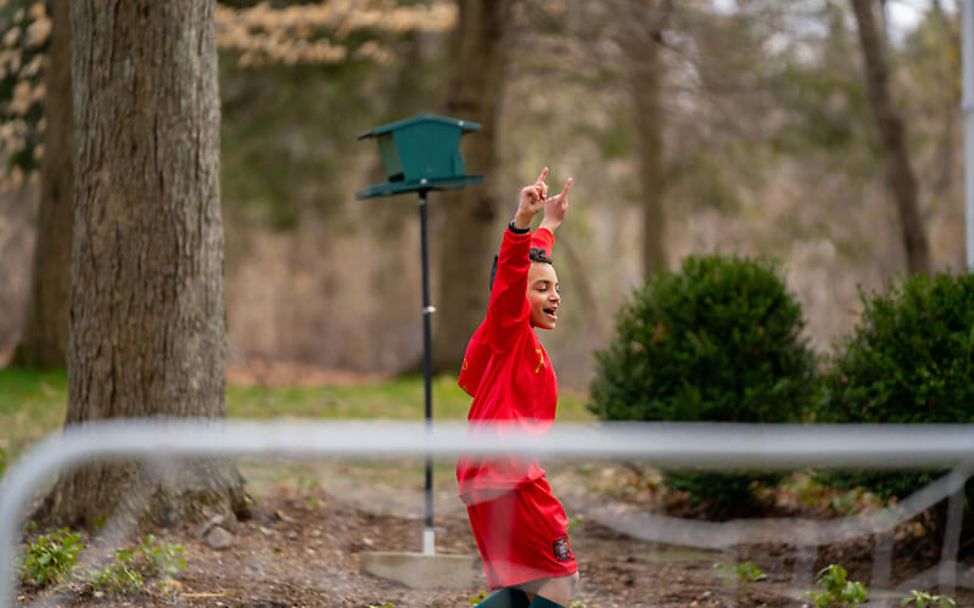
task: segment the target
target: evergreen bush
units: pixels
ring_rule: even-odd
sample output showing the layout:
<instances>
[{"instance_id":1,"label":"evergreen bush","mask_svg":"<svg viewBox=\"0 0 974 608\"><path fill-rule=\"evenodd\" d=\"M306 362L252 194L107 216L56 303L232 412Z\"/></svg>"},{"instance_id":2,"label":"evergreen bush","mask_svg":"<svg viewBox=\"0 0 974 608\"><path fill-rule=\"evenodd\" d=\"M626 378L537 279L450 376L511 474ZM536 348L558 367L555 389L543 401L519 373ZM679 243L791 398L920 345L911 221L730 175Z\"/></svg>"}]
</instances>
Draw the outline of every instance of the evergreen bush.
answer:
<instances>
[{"instance_id":1,"label":"evergreen bush","mask_svg":"<svg viewBox=\"0 0 974 608\"><path fill-rule=\"evenodd\" d=\"M687 258L678 272L661 272L636 291L617 316L615 335L605 350L597 353L597 372L591 387L590 410L603 419L638 421L696 421L777 423L801 421L815 402L817 382L814 354L801 334L804 324L800 304L787 289L778 265L767 260L712 255ZM733 510L738 513L753 502L752 485L757 481L770 481L773 476L703 474L670 471L665 475L669 486L688 491L695 501L707 501L719 511Z\"/></svg>"},{"instance_id":2,"label":"evergreen bush","mask_svg":"<svg viewBox=\"0 0 974 608\"><path fill-rule=\"evenodd\" d=\"M860 294L863 310L860 321L825 376L821 402L816 415L817 421L839 423L974 423L974 277L941 274L933 277L916 275L892 284L885 293ZM822 476L831 484L841 486L861 486L883 497L908 495L936 478L936 472L890 473L860 471L853 473L832 473Z\"/></svg>"}]
</instances>

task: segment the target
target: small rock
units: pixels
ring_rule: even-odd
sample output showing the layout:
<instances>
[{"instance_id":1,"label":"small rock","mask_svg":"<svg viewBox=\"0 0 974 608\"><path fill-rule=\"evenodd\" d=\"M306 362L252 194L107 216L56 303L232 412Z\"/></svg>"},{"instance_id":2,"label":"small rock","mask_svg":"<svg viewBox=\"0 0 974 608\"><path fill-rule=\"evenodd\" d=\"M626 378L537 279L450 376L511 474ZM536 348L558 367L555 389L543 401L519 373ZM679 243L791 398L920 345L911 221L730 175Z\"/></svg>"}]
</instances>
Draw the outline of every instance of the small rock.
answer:
<instances>
[{"instance_id":1,"label":"small rock","mask_svg":"<svg viewBox=\"0 0 974 608\"><path fill-rule=\"evenodd\" d=\"M205 539L208 545L215 550L223 550L231 546L233 539L232 535L222 527L217 526L212 528L206 536Z\"/></svg>"},{"instance_id":2,"label":"small rock","mask_svg":"<svg viewBox=\"0 0 974 608\"><path fill-rule=\"evenodd\" d=\"M220 514L217 514L208 519L200 528L197 535L201 538L206 538L213 529L215 527L220 526L224 523L225 519L224 515Z\"/></svg>"},{"instance_id":3,"label":"small rock","mask_svg":"<svg viewBox=\"0 0 974 608\"><path fill-rule=\"evenodd\" d=\"M291 540L296 540L298 537L297 531L292 530L287 533L287 538Z\"/></svg>"}]
</instances>

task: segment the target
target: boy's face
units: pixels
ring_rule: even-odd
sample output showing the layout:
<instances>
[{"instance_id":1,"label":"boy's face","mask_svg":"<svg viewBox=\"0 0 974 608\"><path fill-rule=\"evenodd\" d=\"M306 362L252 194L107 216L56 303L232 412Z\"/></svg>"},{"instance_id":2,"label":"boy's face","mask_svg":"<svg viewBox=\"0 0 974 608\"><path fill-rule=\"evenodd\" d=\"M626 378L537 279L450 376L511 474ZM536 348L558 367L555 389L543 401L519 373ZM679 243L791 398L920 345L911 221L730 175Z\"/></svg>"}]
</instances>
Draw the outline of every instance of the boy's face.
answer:
<instances>
[{"instance_id":1,"label":"boy's face","mask_svg":"<svg viewBox=\"0 0 974 608\"><path fill-rule=\"evenodd\" d=\"M528 277L527 298L530 304L532 325L545 329L554 329L557 321L557 313L560 303L559 285L557 275L553 266L546 263L533 262L530 267Z\"/></svg>"}]
</instances>

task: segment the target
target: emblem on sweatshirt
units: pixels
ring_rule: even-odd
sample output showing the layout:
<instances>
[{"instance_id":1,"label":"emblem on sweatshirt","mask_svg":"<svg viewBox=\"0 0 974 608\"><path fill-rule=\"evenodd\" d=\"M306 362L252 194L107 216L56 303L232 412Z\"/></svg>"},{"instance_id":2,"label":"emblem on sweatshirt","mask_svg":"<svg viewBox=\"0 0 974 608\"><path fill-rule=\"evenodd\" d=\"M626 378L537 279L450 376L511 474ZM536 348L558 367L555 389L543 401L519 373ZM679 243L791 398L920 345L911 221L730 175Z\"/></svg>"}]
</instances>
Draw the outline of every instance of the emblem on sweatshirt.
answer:
<instances>
[{"instance_id":1,"label":"emblem on sweatshirt","mask_svg":"<svg viewBox=\"0 0 974 608\"><path fill-rule=\"evenodd\" d=\"M556 560L560 562L567 561L574 558L574 556L570 547L569 542L567 537L560 537L553 542L553 553Z\"/></svg>"},{"instance_id":2,"label":"emblem on sweatshirt","mask_svg":"<svg viewBox=\"0 0 974 608\"><path fill-rule=\"evenodd\" d=\"M545 365L543 352L542 352L541 348L536 348L536 352L539 356L539 362L536 368L535 373L537 374Z\"/></svg>"}]
</instances>

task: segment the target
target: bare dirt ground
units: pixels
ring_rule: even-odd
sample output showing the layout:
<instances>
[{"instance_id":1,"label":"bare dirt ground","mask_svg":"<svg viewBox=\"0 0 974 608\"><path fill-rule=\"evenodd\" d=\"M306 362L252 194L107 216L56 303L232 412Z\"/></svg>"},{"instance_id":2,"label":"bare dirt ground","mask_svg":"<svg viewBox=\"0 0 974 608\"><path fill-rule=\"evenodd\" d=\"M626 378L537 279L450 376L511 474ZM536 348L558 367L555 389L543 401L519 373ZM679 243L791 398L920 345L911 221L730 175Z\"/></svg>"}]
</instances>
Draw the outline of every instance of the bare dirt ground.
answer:
<instances>
[{"instance_id":1,"label":"bare dirt ground","mask_svg":"<svg viewBox=\"0 0 974 608\"><path fill-rule=\"evenodd\" d=\"M195 527L157 531L160 539L185 546L190 567L178 577L178 587L165 591L148 591L122 598L98 597L68 589L53 593L25 596L23 606L38 601L45 606L216 606L262 608L300 606L356 608L392 604L397 608L470 606L468 598L487 588L485 584L461 591L417 591L360 573L360 554L365 551L416 550L421 520L387 515L377 515L344 504L322 491L298 494L283 492L263 502L256 517L237 526L231 547L217 552L197 537ZM699 555L671 563L651 563L647 557L653 547L591 523L572 531L574 550L581 560L581 574L584 584L577 598L592 607L633 606L798 606L779 595L786 587L772 582L734 592L713 575L713 562ZM471 555L471 567L480 568L466 519L456 512L439 518L438 552Z\"/></svg>"},{"instance_id":2,"label":"bare dirt ground","mask_svg":"<svg viewBox=\"0 0 974 608\"><path fill-rule=\"evenodd\" d=\"M361 553L368 551L418 551L422 524L417 514L399 514L395 501L383 503L372 489L362 485L357 493L337 482L331 492L318 487L304 488L281 485L264 488L253 517L232 529L232 545L216 551L200 538L198 525L156 531L162 541L184 545L189 565L171 586L148 585L144 591L122 597L96 596L71 585L39 594L29 589L21 592L20 606L152 606L269 608L288 607L470 607L470 597L487 588L481 576L479 585L472 589L419 591L360 572ZM788 546L755 547L732 555L649 543L635 539L583 518L571 530L573 548L579 559L582 587L576 598L587 608L638 606L670 608L803 607L795 580L795 552ZM474 543L462 508L441 509L437 517L437 552L470 555L472 568L479 568ZM838 559L855 575L869 577L871 553L868 542L820 551L810 568ZM766 580L746 584L714 567L716 562L752 560L768 575ZM930 555L906 553L895 561L895 578L903 579L930 566ZM974 595L965 590L955 595L959 606L974 606ZM438 501L449 500L445 491L438 494ZM398 497L412 502L413 496Z\"/></svg>"},{"instance_id":3,"label":"bare dirt ground","mask_svg":"<svg viewBox=\"0 0 974 608\"><path fill-rule=\"evenodd\" d=\"M217 551L201 538L198 524L154 531L161 541L185 546L188 568L170 585L147 584L143 591L124 596L94 595L77 583L42 592L27 588L20 591L18 606L89 608L105 606L276 608L293 607L390 608L471 606L469 599L487 588L481 573L478 583L470 589L419 591L361 573L361 554L370 551L419 551L422 531L422 498L418 463L400 463L398 469L385 462L286 464L265 462L242 465L253 495L259 500L253 517L231 529L231 546ZM842 563L854 579L871 583L874 542L868 538L803 554L786 544L738 548L728 553L647 542L617 531L609 522L600 523L581 508L578 493L614 500L654 512L699 518L700 513L679 496L660 491L657 481L644 470L601 463L584 468L558 467L549 470L553 486L576 523L570 531L573 549L579 560L582 585L572 608L607 608L637 606L667 608L796 608L810 604L801 594L814 586L813 573L830 563ZM470 568L481 569L462 503L454 496L451 464L436 463L437 552L470 556ZM312 370L295 366L262 363L231 367L227 374L236 384L278 386L362 383L373 378ZM937 564L939 544L910 530L920 527L914 522L899 530L890 582L894 586ZM769 498L766 516L820 519L840 516L845 508L870 509L874 504L843 504L844 495L812 496L817 506L803 506L798 491L783 491ZM745 583L715 564L732 565L751 560L768 576L764 581ZM969 587L954 592L958 607L974 607L974 594ZM885 604L874 602L870 606L899 606L898 596L889 595ZM962 564L961 573L971 577L973 564Z\"/></svg>"}]
</instances>

